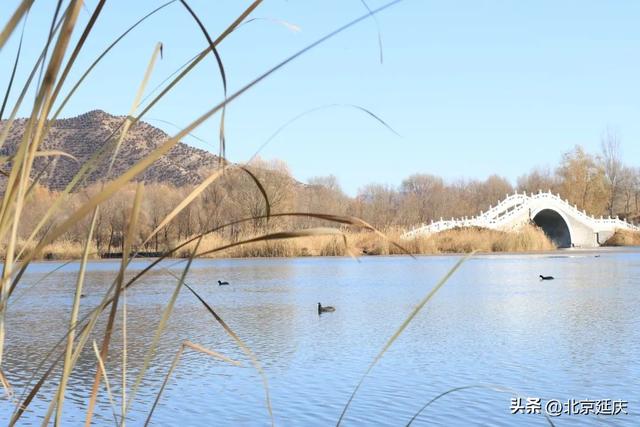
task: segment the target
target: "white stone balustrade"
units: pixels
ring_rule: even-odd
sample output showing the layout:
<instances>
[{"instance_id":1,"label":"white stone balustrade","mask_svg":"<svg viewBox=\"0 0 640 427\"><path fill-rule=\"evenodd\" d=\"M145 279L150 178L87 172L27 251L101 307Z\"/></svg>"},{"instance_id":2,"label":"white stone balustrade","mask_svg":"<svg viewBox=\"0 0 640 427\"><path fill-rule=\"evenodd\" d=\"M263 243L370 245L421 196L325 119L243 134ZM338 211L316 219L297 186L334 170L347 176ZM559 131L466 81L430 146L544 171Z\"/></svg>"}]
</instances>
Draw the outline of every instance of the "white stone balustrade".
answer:
<instances>
[{"instance_id":1,"label":"white stone balustrade","mask_svg":"<svg viewBox=\"0 0 640 427\"><path fill-rule=\"evenodd\" d=\"M537 215L543 211L551 211L556 213L559 221L564 221L570 235L571 246L593 247L599 245L618 229L640 231L640 227L618 218L596 218L587 214L585 210L579 210L576 206L561 198L558 194L554 194L549 191L543 192L539 190L536 194L529 195L525 193L508 195L495 206L491 206L487 211L473 217L456 219L433 221L429 224L423 224L403 234L402 238L406 239L430 234L458 227L479 227L500 230L512 230L536 220Z\"/></svg>"}]
</instances>

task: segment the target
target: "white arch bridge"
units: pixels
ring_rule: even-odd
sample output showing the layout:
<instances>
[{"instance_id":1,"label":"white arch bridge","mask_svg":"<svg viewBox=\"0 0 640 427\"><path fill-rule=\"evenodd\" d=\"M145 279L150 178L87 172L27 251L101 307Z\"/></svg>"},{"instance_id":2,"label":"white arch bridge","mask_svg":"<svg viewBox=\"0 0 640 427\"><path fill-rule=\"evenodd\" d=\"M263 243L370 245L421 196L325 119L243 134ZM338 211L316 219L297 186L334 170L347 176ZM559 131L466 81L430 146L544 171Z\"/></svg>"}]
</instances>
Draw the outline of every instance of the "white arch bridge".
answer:
<instances>
[{"instance_id":1,"label":"white arch bridge","mask_svg":"<svg viewBox=\"0 0 640 427\"><path fill-rule=\"evenodd\" d=\"M496 206L474 217L442 220L421 225L403 234L402 238L407 239L419 236L423 236L458 227L479 227L507 231L516 230L527 223L533 223L540 227L558 247L597 247L604 243L618 229L640 231L640 227L618 218L595 218L554 194L540 191L536 194L529 195L525 193L509 195Z\"/></svg>"}]
</instances>

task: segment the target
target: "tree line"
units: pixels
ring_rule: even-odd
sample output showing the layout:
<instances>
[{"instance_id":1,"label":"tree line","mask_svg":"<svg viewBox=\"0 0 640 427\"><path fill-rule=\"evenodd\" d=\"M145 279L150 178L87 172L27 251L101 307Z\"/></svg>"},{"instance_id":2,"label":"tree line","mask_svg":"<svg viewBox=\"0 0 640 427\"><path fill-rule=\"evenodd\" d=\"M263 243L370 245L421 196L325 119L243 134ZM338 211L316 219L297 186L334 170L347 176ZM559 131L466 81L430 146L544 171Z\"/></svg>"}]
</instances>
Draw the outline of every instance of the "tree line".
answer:
<instances>
[{"instance_id":1,"label":"tree line","mask_svg":"<svg viewBox=\"0 0 640 427\"><path fill-rule=\"evenodd\" d=\"M607 131L602 138L601 152L592 155L579 145L563 154L555 168L535 168L518 178L515 185L497 174L483 180L473 179L446 180L431 174L414 174L403 180L399 186L372 183L361 188L355 197L350 197L342 190L336 177L332 175L309 179L307 184L302 184L293 179L285 162L278 160L266 161L258 158L248 168L262 185L261 189L250 175L238 169L229 170L217 181L208 187L166 227L140 250L157 252L167 249L196 234L245 218L250 220L225 227L217 233L230 241L264 232L330 224L318 220L301 217L260 218L268 213L262 189L267 194L271 213L294 212L309 212L356 216L381 229L406 228L442 218L472 216L488 209L515 191L533 192L550 190L593 215L616 215L637 222L640 209L640 168L628 166L622 161L620 139L614 131ZM132 183L100 207L93 244L100 254L120 251L136 184ZM177 188L165 184L146 184L137 237L140 243L194 188L189 186ZM36 189L23 216L19 233L25 240L59 194L41 187ZM64 210L41 229L43 235L50 227L100 189L100 182L65 197ZM83 242L89 222L87 218L69 231L65 237L70 242ZM212 171L201 171L203 177Z\"/></svg>"}]
</instances>

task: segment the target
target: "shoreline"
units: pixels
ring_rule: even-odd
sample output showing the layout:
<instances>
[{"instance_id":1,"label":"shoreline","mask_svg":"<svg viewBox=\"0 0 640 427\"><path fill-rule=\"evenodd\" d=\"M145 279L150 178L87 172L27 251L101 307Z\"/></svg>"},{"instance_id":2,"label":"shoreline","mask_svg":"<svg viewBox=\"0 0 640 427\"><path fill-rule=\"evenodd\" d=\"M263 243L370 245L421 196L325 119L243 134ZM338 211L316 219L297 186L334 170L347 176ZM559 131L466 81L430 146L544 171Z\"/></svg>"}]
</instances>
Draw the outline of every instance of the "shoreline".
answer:
<instances>
[{"instance_id":1,"label":"shoreline","mask_svg":"<svg viewBox=\"0 0 640 427\"><path fill-rule=\"evenodd\" d=\"M265 242L255 245L243 236L237 237L233 240L226 239L214 234L205 236L201 243L199 252L206 258L217 259L254 258L301 258L327 256L359 257L392 255L435 256L449 255L459 256L476 251L476 255L553 254L589 254L595 251L634 250L627 248L640 247L640 234L618 233L604 245L597 247L558 248L539 227L528 225L519 230L509 232L475 228L469 228L446 230L429 236L403 240L400 231L392 229L385 230L385 238L368 231L347 231L342 236L347 239L348 244L335 236L308 236ZM43 248L37 260L44 261L66 262L81 259L83 248L76 242L65 241L59 244L52 244ZM90 257L93 261L114 259L118 260L122 259L122 252L110 251L106 253L93 246ZM138 249L139 259L156 259L166 253L163 245L156 250L146 248ZM195 248L193 242L180 247L169 255L171 259L187 259Z\"/></svg>"},{"instance_id":2,"label":"shoreline","mask_svg":"<svg viewBox=\"0 0 640 427\"><path fill-rule=\"evenodd\" d=\"M582 256L592 254L615 253L640 253L640 246L604 246L595 248L567 248L551 250L535 251L476 252L472 257L503 256L542 256L559 257ZM349 259L354 257L346 255L309 255L307 256L266 256L244 257L211 257L195 258L194 261L233 260L271 260L334 258L342 258ZM364 258L417 257L459 257L469 255L469 252L448 252L444 253L420 254L391 254L381 255L361 254L356 257L358 259ZM66 258L68 259L51 259L33 260L31 263L45 264L74 263L80 262L80 259ZM89 263L107 263L121 260L121 258L97 258L88 260ZM136 257L132 261L148 261L158 259L151 257ZM176 261L187 260L187 258L179 257L169 257L164 261Z\"/></svg>"}]
</instances>

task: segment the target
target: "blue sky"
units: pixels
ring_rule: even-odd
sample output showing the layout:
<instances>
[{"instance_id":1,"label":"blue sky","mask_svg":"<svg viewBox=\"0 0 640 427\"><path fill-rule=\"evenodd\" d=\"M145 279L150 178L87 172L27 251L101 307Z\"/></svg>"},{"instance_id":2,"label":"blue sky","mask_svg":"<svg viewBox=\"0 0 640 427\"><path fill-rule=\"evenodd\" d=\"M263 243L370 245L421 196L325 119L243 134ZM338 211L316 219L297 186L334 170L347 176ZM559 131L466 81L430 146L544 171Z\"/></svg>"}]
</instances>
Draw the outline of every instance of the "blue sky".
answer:
<instances>
[{"instance_id":1,"label":"blue sky","mask_svg":"<svg viewBox=\"0 0 640 427\"><path fill-rule=\"evenodd\" d=\"M417 172L437 174L449 179L483 178L495 172L512 180L536 166L555 166L561 154L579 143L593 153L599 150L599 136L608 125L621 132L625 162L637 166L640 155L640 25L640 3L625 1L544 1L528 2L500 0L436 1L407 0L377 15L383 38L384 64L379 63L376 27L372 20L364 21L295 61L229 106L227 125L228 155L231 161L245 162L276 129L301 112L326 104L355 104L367 108L389 123L402 137L395 135L361 112L346 108L329 108L306 116L285 129L261 154L265 157L286 160L298 180L334 173L350 195L367 182L399 184L404 177ZM134 31L102 62L68 106L64 117L98 108L114 114L127 113L156 41L164 43L164 59L159 62L149 87L153 87L205 46L206 41L185 9L173 3ZM252 21L227 38L219 47L232 92L271 66L335 28L366 12L360 0L266 0L251 17L285 20L300 27L297 32L269 20ZM185 125L222 99L222 87L214 60L210 57L149 114L148 121L173 135L177 129L156 119ZM162 2L111 0L107 5L70 82L124 29ZM190 1L214 38L251 3L239 0ZM24 77L40 47L55 2L37 1L27 24L24 60L19 69ZM193 133L211 143L207 145L188 137L187 143L216 152L218 118L214 118ZM0 88L4 91L18 40L14 39L0 52ZM18 1L3 1L0 18L4 24ZM372 9L386 2L369 0ZM85 23L90 14L85 10L80 19ZM98 1L87 0L89 11Z\"/></svg>"}]
</instances>

